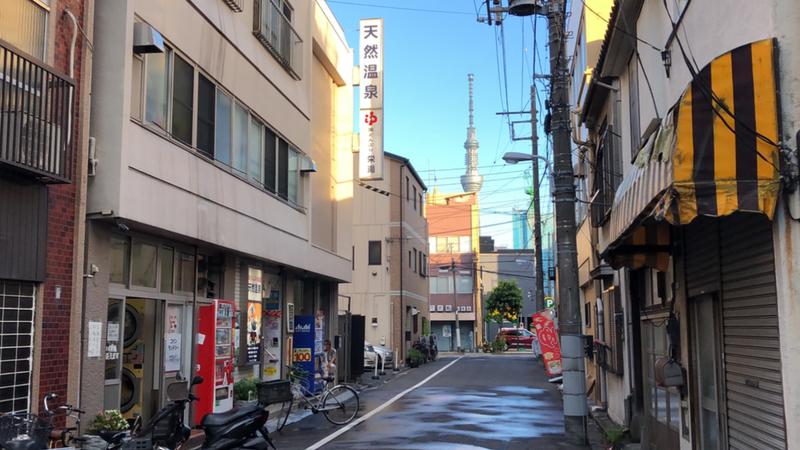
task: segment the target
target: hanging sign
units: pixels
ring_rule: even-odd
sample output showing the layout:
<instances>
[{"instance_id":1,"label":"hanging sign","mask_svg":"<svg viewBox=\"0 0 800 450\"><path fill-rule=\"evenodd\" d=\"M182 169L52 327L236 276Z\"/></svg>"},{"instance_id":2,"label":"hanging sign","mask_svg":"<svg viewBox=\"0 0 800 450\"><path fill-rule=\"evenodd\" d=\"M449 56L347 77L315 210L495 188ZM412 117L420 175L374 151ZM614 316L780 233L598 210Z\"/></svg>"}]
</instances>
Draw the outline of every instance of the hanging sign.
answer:
<instances>
[{"instance_id":1,"label":"hanging sign","mask_svg":"<svg viewBox=\"0 0 800 450\"><path fill-rule=\"evenodd\" d=\"M360 141L359 156L359 179L364 180L383 180L384 155L383 146L383 92L383 19L365 19L360 21L359 40L360 79L359 122Z\"/></svg>"}]
</instances>

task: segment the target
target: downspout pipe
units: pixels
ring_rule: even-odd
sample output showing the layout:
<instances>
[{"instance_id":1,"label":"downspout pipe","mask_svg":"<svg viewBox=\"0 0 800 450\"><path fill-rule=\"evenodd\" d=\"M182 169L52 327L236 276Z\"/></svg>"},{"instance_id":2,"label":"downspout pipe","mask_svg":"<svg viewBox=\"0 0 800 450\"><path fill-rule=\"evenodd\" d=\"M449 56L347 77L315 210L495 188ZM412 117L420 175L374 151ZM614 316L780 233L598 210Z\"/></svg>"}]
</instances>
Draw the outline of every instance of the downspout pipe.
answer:
<instances>
[{"instance_id":1,"label":"downspout pipe","mask_svg":"<svg viewBox=\"0 0 800 450\"><path fill-rule=\"evenodd\" d=\"M63 14L71 20L72 24L72 37L70 42L69 59L69 65L68 74L71 79L74 79L75 53L77 37L78 37L79 27L78 22L75 16L69 9L65 9ZM69 90L68 105L68 114L67 137L66 141L67 145L71 145L72 141L72 130L73 108L74 87Z\"/></svg>"},{"instance_id":2,"label":"downspout pipe","mask_svg":"<svg viewBox=\"0 0 800 450\"><path fill-rule=\"evenodd\" d=\"M400 311L400 341L401 343L400 348L402 353L401 358L405 359L406 351L405 344L406 346L404 323L405 314L403 277L404 271L404 238L403 234L404 222L404 216L403 211L404 207L403 198L403 182L404 170L407 166L405 163L400 166L400 187L399 204L400 218L399 222L400 264L399 271Z\"/></svg>"}]
</instances>

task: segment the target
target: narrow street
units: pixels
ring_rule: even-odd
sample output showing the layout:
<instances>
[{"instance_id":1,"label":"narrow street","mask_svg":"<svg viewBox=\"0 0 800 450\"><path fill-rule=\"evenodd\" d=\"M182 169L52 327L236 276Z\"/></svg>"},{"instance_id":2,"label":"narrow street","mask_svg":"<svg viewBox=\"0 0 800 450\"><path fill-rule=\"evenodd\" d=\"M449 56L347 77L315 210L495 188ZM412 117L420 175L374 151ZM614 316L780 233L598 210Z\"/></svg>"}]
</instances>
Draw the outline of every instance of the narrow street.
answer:
<instances>
[{"instance_id":1,"label":"narrow street","mask_svg":"<svg viewBox=\"0 0 800 450\"><path fill-rule=\"evenodd\" d=\"M511 354L501 355L469 354L463 357L449 356L399 375L384 385L364 391L361 396L362 410L352 428L331 426L321 415L311 416L287 427L280 433L272 433L276 446L279 450L312 448L333 449L526 449L574 448L563 443L563 421L560 395L555 386L547 382L539 363L533 360L530 354Z\"/></svg>"}]
</instances>

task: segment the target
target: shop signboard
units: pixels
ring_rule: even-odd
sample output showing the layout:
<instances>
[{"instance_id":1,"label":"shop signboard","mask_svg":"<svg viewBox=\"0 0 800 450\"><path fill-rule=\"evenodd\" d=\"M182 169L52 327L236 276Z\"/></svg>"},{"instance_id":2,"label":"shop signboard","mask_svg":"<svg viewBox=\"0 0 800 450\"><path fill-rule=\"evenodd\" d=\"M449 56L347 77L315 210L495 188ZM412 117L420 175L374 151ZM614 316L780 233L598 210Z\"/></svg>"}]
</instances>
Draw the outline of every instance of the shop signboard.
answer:
<instances>
[{"instance_id":1,"label":"shop signboard","mask_svg":"<svg viewBox=\"0 0 800 450\"><path fill-rule=\"evenodd\" d=\"M562 368L561 355L558 334L553 319L553 312L549 308L536 313L532 317L540 349L544 361L545 371L549 377L554 377L562 374Z\"/></svg>"},{"instance_id":2,"label":"shop signboard","mask_svg":"<svg viewBox=\"0 0 800 450\"><path fill-rule=\"evenodd\" d=\"M384 58L383 33L383 19L366 19L360 21L359 38L360 79L359 122L360 145L359 152L359 179L364 180L382 180L384 168L383 129L384 124L383 107L383 78L384 74L383 65Z\"/></svg>"},{"instance_id":3,"label":"shop signboard","mask_svg":"<svg viewBox=\"0 0 800 450\"><path fill-rule=\"evenodd\" d=\"M314 339L315 331L314 325L315 317L311 315L299 315L294 318L293 350L292 357L293 364L304 371L307 375L302 381L309 390L314 390L315 368L314 351L315 337Z\"/></svg>"}]
</instances>

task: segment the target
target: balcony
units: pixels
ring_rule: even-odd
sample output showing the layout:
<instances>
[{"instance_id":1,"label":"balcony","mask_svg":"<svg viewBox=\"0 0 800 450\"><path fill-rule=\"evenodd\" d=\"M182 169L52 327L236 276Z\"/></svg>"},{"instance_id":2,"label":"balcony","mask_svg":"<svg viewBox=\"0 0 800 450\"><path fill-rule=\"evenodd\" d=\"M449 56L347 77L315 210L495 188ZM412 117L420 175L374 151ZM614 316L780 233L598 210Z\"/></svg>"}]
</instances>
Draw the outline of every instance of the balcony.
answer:
<instances>
[{"instance_id":1,"label":"balcony","mask_svg":"<svg viewBox=\"0 0 800 450\"><path fill-rule=\"evenodd\" d=\"M0 166L18 171L33 177L44 183L70 183L72 174L72 145L70 131L74 84L69 78L59 74L28 57L10 45L0 41Z\"/></svg>"},{"instance_id":2,"label":"balcony","mask_svg":"<svg viewBox=\"0 0 800 450\"><path fill-rule=\"evenodd\" d=\"M255 0L255 7L253 33L256 37L291 74L295 78L300 80L302 72L302 53L303 41L293 27L274 0Z\"/></svg>"}]
</instances>

